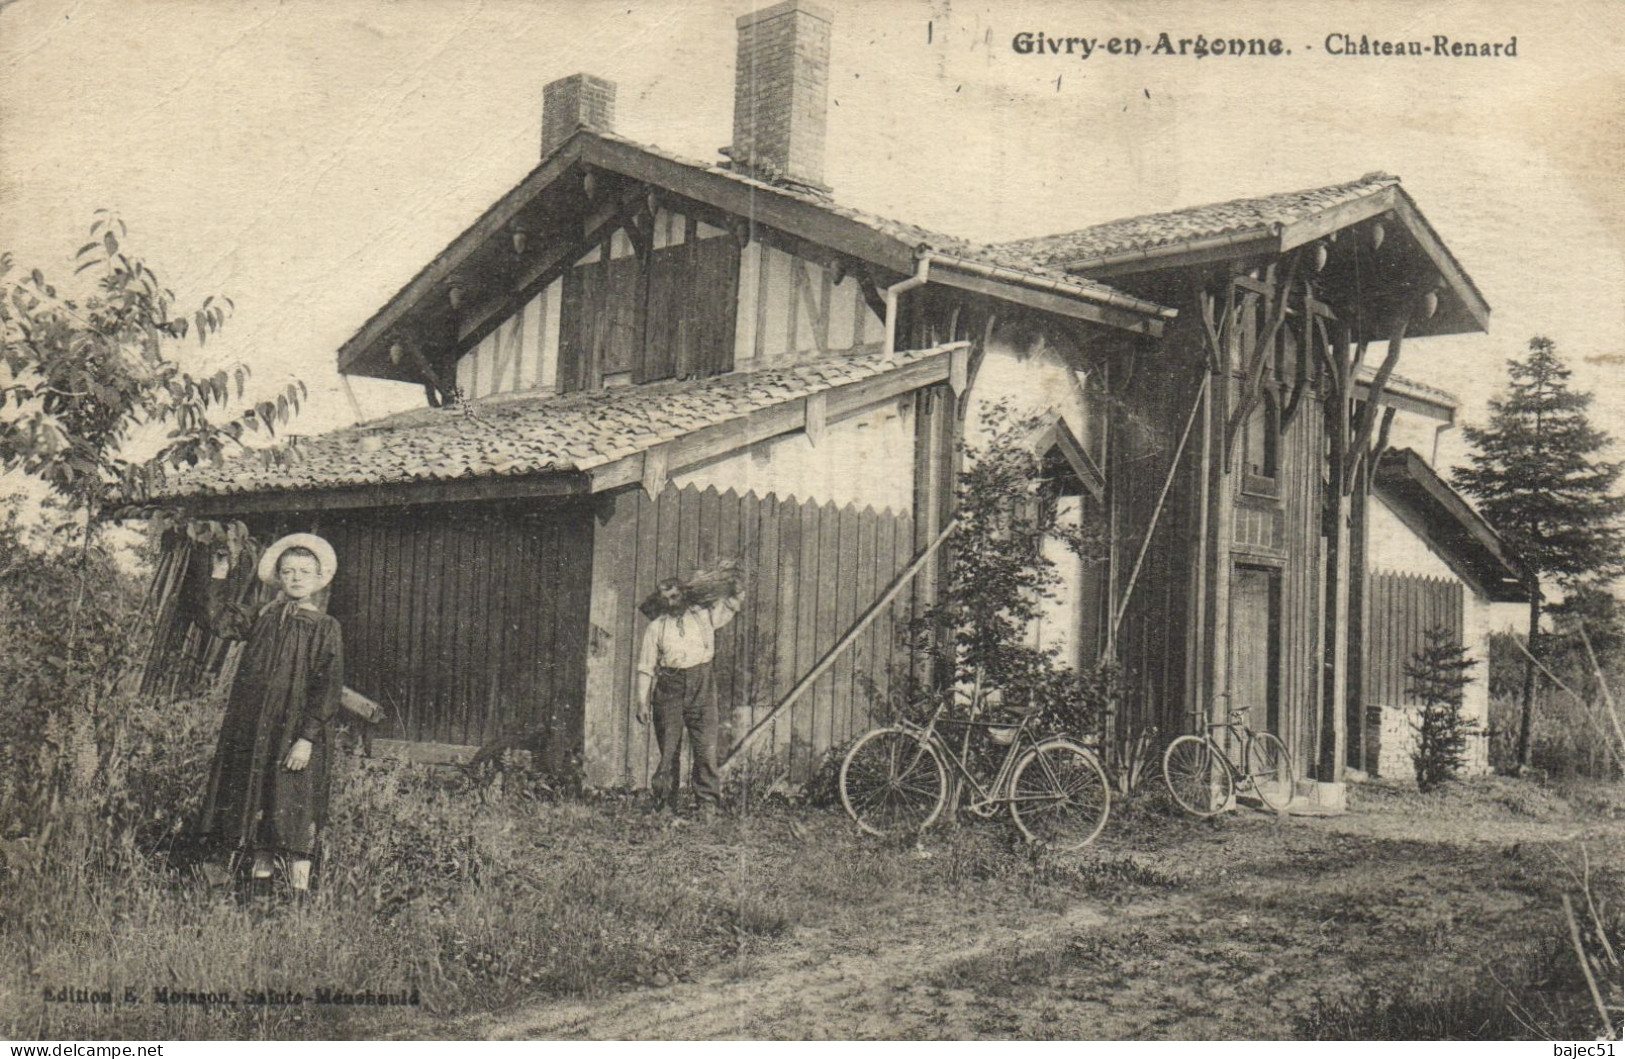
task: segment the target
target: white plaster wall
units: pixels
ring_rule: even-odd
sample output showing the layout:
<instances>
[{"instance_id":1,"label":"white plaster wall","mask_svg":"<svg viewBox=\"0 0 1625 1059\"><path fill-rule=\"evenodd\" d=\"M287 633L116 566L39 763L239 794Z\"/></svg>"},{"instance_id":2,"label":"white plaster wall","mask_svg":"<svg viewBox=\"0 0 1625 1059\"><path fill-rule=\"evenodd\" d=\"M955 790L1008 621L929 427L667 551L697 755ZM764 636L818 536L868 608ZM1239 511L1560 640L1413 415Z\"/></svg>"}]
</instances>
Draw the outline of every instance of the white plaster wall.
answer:
<instances>
[{"instance_id":1,"label":"white plaster wall","mask_svg":"<svg viewBox=\"0 0 1625 1059\"><path fill-rule=\"evenodd\" d=\"M554 280L551 284L503 322L458 360L456 371L457 383L467 397L475 398L503 392L549 391L555 388L557 371L562 280Z\"/></svg>"},{"instance_id":2,"label":"white plaster wall","mask_svg":"<svg viewBox=\"0 0 1625 1059\"><path fill-rule=\"evenodd\" d=\"M1434 548L1400 519L1379 495L1373 494L1369 509L1367 550L1368 568L1373 571L1383 571L1459 580L1455 572Z\"/></svg>"},{"instance_id":3,"label":"white plaster wall","mask_svg":"<svg viewBox=\"0 0 1625 1059\"><path fill-rule=\"evenodd\" d=\"M756 445L750 449L672 477L679 489L692 484L702 490L712 485L722 492L730 488L787 499L812 500L903 513L912 510L913 492L914 428L912 406L909 401L886 401L847 419L830 424L821 443L814 446L805 434L797 433Z\"/></svg>"},{"instance_id":4,"label":"white plaster wall","mask_svg":"<svg viewBox=\"0 0 1625 1059\"><path fill-rule=\"evenodd\" d=\"M855 276L843 276L838 284L824 267L753 239L743 249L740 256L734 356L735 370L742 371L802 361L884 340L884 323L868 306Z\"/></svg>"},{"instance_id":5,"label":"white plaster wall","mask_svg":"<svg viewBox=\"0 0 1625 1059\"><path fill-rule=\"evenodd\" d=\"M1002 400L1007 400L1018 414L1054 411L1060 414L1081 442L1089 438L1089 413L1081 384L1059 349L1041 337L1028 347L1020 349L996 335L987 345L985 355L969 394L966 421L966 441L975 448L986 443L987 437L984 420L985 409Z\"/></svg>"}]
</instances>

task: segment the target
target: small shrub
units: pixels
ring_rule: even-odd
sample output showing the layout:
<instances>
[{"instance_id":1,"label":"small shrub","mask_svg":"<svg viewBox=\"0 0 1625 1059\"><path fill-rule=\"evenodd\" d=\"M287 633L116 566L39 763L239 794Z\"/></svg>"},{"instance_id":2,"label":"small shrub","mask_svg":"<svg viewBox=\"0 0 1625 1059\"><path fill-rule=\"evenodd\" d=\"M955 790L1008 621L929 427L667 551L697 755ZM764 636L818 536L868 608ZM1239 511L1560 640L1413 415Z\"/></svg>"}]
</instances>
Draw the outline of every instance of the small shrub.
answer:
<instances>
[{"instance_id":1,"label":"small shrub","mask_svg":"<svg viewBox=\"0 0 1625 1059\"><path fill-rule=\"evenodd\" d=\"M776 752L769 747L741 754L722 775L723 803L743 816L762 810L773 800L793 800L789 783L792 770L788 754Z\"/></svg>"},{"instance_id":2,"label":"small shrub","mask_svg":"<svg viewBox=\"0 0 1625 1059\"><path fill-rule=\"evenodd\" d=\"M1425 647L1416 653L1405 667L1411 693L1422 705L1418 719L1414 722L1418 737L1413 759L1419 790L1430 791L1456 777L1465 764L1467 740L1477 723L1461 716L1464 688L1472 680L1467 671L1476 665L1446 628L1428 630Z\"/></svg>"},{"instance_id":3,"label":"small shrub","mask_svg":"<svg viewBox=\"0 0 1625 1059\"><path fill-rule=\"evenodd\" d=\"M842 807L839 782L840 769L847 754L856 739L832 747L822 755L804 787L804 794L808 805L821 808Z\"/></svg>"}]
</instances>

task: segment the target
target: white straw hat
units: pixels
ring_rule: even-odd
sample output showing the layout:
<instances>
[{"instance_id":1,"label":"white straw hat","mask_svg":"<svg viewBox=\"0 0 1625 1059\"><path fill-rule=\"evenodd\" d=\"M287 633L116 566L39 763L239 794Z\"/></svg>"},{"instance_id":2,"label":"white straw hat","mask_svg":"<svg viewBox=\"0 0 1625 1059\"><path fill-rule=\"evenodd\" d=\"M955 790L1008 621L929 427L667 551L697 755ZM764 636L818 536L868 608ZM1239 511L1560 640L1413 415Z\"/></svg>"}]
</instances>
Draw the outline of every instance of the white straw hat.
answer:
<instances>
[{"instance_id":1,"label":"white straw hat","mask_svg":"<svg viewBox=\"0 0 1625 1059\"><path fill-rule=\"evenodd\" d=\"M294 533L281 538L266 548L258 563L258 575L261 581L269 585L279 585L277 566L282 555L291 548L300 547L307 549L316 556L319 566L319 577L318 590L331 582L336 571L337 561L335 550L329 542L319 536L309 533Z\"/></svg>"}]
</instances>

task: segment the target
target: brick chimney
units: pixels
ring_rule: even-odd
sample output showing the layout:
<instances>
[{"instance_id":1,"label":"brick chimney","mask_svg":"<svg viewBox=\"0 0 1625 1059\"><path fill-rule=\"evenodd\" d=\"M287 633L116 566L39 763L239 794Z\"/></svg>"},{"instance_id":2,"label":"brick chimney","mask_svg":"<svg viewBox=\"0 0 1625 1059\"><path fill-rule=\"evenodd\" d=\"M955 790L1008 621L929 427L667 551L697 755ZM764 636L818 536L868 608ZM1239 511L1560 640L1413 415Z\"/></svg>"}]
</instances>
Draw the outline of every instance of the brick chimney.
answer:
<instances>
[{"instance_id":1,"label":"brick chimney","mask_svg":"<svg viewBox=\"0 0 1625 1059\"><path fill-rule=\"evenodd\" d=\"M764 178L826 191L823 174L832 12L811 0L786 0L737 19L738 41L732 147L726 151L735 167Z\"/></svg>"},{"instance_id":2,"label":"brick chimney","mask_svg":"<svg viewBox=\"0 0 1625 1059\"><path fill-rule=\"evenodd\" d=\"M592 75L579 73L549 83L544 88L542 124L541 155L545 157L574 133L579 126L587 126L604 131L613 131L616 89L615 83Z\"/></svg>"}]
</instances>

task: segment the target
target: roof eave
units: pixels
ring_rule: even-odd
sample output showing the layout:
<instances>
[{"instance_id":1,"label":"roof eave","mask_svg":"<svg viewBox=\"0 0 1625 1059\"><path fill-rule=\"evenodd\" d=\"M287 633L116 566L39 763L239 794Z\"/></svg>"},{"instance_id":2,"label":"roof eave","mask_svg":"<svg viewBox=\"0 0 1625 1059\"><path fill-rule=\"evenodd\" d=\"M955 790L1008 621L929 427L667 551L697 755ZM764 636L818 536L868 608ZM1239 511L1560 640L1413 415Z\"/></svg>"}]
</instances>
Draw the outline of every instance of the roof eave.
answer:
<instances>
[{"instance_id":1,"label":"roof eave","mask_svg":"<svg viewBox=\"0 0 1625 1059\"><path fill-rule=\"evenodd\" d=\"M349 372L368 358L426 297L449 280L462 264L575 165L587 165L667 189L715 209L740 216L902 276L913 273L919 247L856 220L760 184L718 173L581 127L471 224L385 303L338 349L338 371ZM1111 311L1075 313L1095 322L1140 333L1160 334L1159 319L1173 315L1170 309L1126 295L1009 268L999 270L997 297L1031 305L1024 291L1043 290L1069 300L1102 306ZM961 259L931 251L947 263Z\"/></svg>"},{"instance_id":2,"label":"roof eave","mask_svg":"<svg viewBox=\"0 0 1625 1059\"><path fill-rule=\"evenodd\" d=\"M1400 411L1421 416L1446 425L1455 425L1458 408L1456 403L1402 385L1396 386L1391 378L1383 391L1381 405L1393 407ZM1371 382L1367 380L1357 380L1355 384L1356 398L1363 399L1369 394Z\"/></svg>"},{"instance_id":3,"label":"roof eave","mask_svg":"<svg viewBox=\"0 0 1625 1059\"><path fill-rule=\"evenodd\" d=\"M1408 193L1396 182L1375 187L1370 193L1289 223L1260 225L1234 231L1110 253L1071 258L1056 266L1098 279L1207 264L1251 255L1278 255L1364 221L1389 213L1398 219L1437 272L1459 312L1441 311L1431 323L1417 328L1419 334L1456 334L1488 331L1490 308L1470 277L1450 253Z\"/></svg>"},{"instance_id":4,"label":"roof eave","mask_svg":"<svg viewBox=\"0 0 1625 1059\"><path fill-rule=\"evenodd\" d=\"M946 273L939 269L931 271L929 282L1008 301L1030 308L1155 337L1162 336L1165 321L1177 315L1177 310L1131 297L1003 267L979 263L930 251L931 261L947 269Z\"/></svg>"},{"instance_id":5,"label":"roof eave","mask_svg":"<svg viewBox=\"0 0 1625 1059\"><path fill-rule=\"evenodd\" d=\"M457 267L482 245L500 231L544 190L580 160L584 145L592 140L585 129L578 129L450 243L391 297L338 349L338 371L344 373L387 336L418 303L451 277Z\"/></svg>"},{"instance_id":6,"label":"roof eave","mask_svg":"<svg viewBox=\"0 0 1625 1059\"><path fill-rule=\"evenodd\" d=\"M1093 255L1069 260L1058 266L1069 272L1083 273L1093 277L1105 278L1115 275L1135 274L1157 269L1176 268L1209 263L1252 254L1280 253L1280 226L1261 226L1194 239L1172 242L1101 255Z\"/></svg>"},{"instance_id":7,"label":"roof eave","mask_svg":"<svg viewBox=\"0 0 1625 1059\"><path fill-rule=\"evenodd\" d=\"M1488 522L1411 449L1392 451L1379 465L1375 485L1403 503L1405 490L1396 488L1397 482L1409 482L1424 496L1436 515L1447 519L1465 533L1481 552L1488 565L1498 568L1496 577L1478 576L1487 596L1494 602L1522 602L1527 600L1531 585L1537 584L1532 573ZM1460 560L1472 565L1472 557L1458 556Z\"/></svg>"},{"instance_id":8,"label":"roof eave","mask_svg":"<svg viewBox=\"0 0 1625 1059\"><path fill-rule=\"evenodd\" d=\"M304 487L291 489L254 489L237 492L204 493L165 498L163 504L181 507L192 518L236 516L282 512L401 507L410 505L527 499L559 499L590 496L591 477L570 467L518 475L489 475L442 479L427 478L403 481Z\"/></svg>"}]
</instances>

